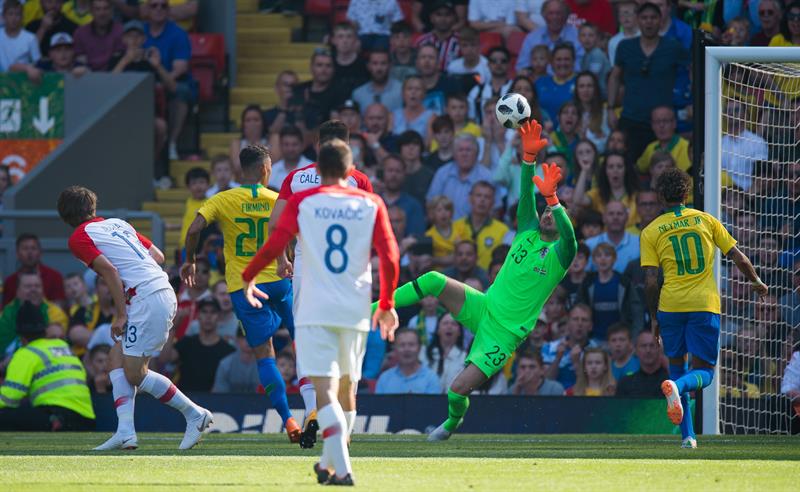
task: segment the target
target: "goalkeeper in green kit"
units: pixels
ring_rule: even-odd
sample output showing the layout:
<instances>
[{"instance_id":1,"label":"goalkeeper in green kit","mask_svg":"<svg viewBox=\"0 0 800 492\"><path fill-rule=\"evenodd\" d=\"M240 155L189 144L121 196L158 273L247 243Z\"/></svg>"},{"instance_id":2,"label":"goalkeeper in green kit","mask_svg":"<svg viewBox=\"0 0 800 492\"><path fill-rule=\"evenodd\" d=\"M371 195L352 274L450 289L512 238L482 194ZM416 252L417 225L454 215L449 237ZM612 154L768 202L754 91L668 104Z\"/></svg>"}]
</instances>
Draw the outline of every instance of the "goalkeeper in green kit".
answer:
<instances>
[{"instance_id":1,"label":"goalkeeper in green kit","mask_svg":"<svg viewBox=\"0 0 800 492\"><path fill-rule=\"evenodd\" d=\"M557 164L543 165L544 179L534 176L536 155L547 145L547 140L540 138L541 127L534 119L519 128L524 154L523 158L520 197L517 210L518 230L504 263L494 282L485 294L433 270L398 288L395 293L395 303L397 307L412 305L429 295L435 296L454 317L475 335L465 367L453 381L448 391L448 419L428 436L429 441L446 440L460 425L469 405L468 395L496 373L501 370L511 355L530 333L544 304L564 276L576 253L577 245L572 224L565 210L559 203L556 192L562 174ZM546 199L548 206L540 219L536 211L532 181Z\"/></svg>"}]
</instances>

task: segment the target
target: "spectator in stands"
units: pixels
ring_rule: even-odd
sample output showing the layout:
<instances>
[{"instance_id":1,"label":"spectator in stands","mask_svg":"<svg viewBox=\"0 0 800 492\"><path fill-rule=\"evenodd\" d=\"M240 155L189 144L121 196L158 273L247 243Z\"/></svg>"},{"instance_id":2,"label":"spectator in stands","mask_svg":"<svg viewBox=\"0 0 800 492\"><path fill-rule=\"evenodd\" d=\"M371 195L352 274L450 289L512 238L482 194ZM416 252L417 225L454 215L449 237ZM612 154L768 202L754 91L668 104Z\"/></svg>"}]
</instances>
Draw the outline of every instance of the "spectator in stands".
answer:
<instances>
[{"instance_id":1,"label":"spectator in stands","mask_svg":"<svg viewBox=\"0 0 800 492\"><path fill-rule=\"evenodd\" d=\"M575 174L571 170L575 168L575 152L580 139L580 128L581 118L580 111L576 103L572 101L570 95L570 99L563 103L558 110L555 131L550 132L551 148L567 157L567 173L565 173L568 177Z\"/></svg>"},{"instance_id":2,"label":"spectator in stands","mask_svg":"<svg viewBox=\"0 0 800 492\"><path fill-rule=\"evenodd\" d=\"M171 337L159 355L159 360L162 364L171 363L177 363L180 369L180 378L177 385L182 391L211 391L219 364L227 355L235 351L234 347L219 336L218 329L219 305L212 297L198 300L197 307L199 326L199 331L197 335L185 336L176 341L176 337ZM198 271L203 267L199 266Z\"/></svg>"},{"instance_id":3,"label":"spectator in stands","mask_svg":"<svg viewBox=\"0 0 800 492\"><path fill-rule=\"evenodd\" d=\"M406 232L406 228L407 218L404 210L398 206L392 206L387 208L387 214L394 234L397 241L400 253L401 263L407 264L408 260L406 254L409 248L416 242L415 238L409 236Z\"/></svg>"},{"instance_id":4,"label":"spectator in stands","mask_svg":"<svg viewBox=\"0 0 800 492\"><path fill-rule=\"evenodd\" d=\"M64 16L79 26L83 26L91 23L93 19L93 15L91 7L92 0L67 0L62 7L61 11Z\"/></svg>"},{"instance_id":5,"label":"spectator in stands","mask_svg":"<svg viewBox=\"0 0 800 492\"><path fill-rule=\"evenodd\" d=\"M209 198L220 192L241 186L234 179L233 166L228 156L224 154L217 154L211 161L211 168L214 179L214 184L206 192L206 197Z\"/></svg>"},{"instance_id":6,"label":"spectator in stands","mask_svg":"<svg viewBox=\"0 0 800 492\"><path fill-rule=\"evenodd\" d=\"M659 106L671 106L673 98L677 70L688 62L688 54L680 43L669 37L661 37L659 33L662 18L661 12L657 6L648 2L638 8L637 17L641 33L640 37L621 41L617 49L615 64L609 77L608 90L608 120L612 127L618 126L628 134L628 155L631 160L637 159L647 144L655 139L650 123L652 109ZM624 86L621 116L618 120L615 110L619 101L620 86Z\"/></svg>"},{"instance_id":7,"label":"spectator in stands","mask_svg":"<svg viewBox=\"0 0 800 492\"><path fill-rule=\"evenodd\" d=\"M383 183L384 187L381 195L387 207L394 206L398 206L405 212L406 218L406 234L411 235L422 235L425 230L425 215L421 204L416 198L403 191L404 184L406 177L406 165L400 157L394 155L390 155L382 161L383 171Z\"/></svg>"},{"instance_id":8,"label":"spectator in stands","mask_svg":"<svg viewBox=\"0 0 800 492\"><path fill-rule=\"evenodd\" d=\"M473 136L464 134L457 137L455 143L454 161L441 167L437 170L426 196L428 200L437 195L444 195L449 197L453 200L455 212L454 216L457 220L470 212L469 195L473 185L479 181L491 181L491 172L484 166L477 164L478 150L478 142ZM499 205L497 196L495 197L495 206Z\"/></svg>"},{"instance_id":9,"label":"spectator in stands","mask_svg":"<svg viewBox=\"0 0 800 492\"><path fill-rule=\"evenodd\" d=\"M42 59L36 64L36 68L44 72L52 72L71 75L75 77L79 77L88 72L88 67L83 63L76 61L75 56L74 45L72 37L66 33L55 33L50 40L50 49L48 59Z\"/></svg>"},{"instance_id":10,"label":"spectator in stands","mask_svg":"<svg viewBox=\"0 0 800 492\"><path fill-rule=\"evenodd\" d=\"M634 38L640 35L636 14L637 8L637 4L635 0L623 0L614 2L617 10L617 16L620 26L620 31L612 36L608 43L608 53L610 62L614 67L615 63L616 51L619 44L622 40Z\"/></svg>"},{"instance_id":11,"label":"spectator in stands","mask_svg":"<svg viewBox=\"0 0 800 492\"><path fill-rule=\"evenodd\" d=\"M417 314L410 318L407 327L415 331L419 334L421 342L424 347L428 347L436 332L440 318L447 312L435 296L427 296L420 300L420 304L421 308ZM459 347L464 348L463 342Z\"/></svg>"},{"instance_id":12,"label":"spectator in stands","mask_svg":"<svg viewBox=\"0 0 800 492\"><path fill-rule=\"evenodd\" d=\"M243 329L237 328L235 341L236 351L225 356L219 363L217 367L211 392L216 393L255 393L260 385L258 370L255 354L247 342Z\"/></svg>"},{"instance_id":13,"label":"spectator in stands","mask_svg":"<svg viewBox=\"0 0 800 492\"><path fill-rule=\"evenodd\" d=\"M409 76L403 84L403 98L404 104L402 109L395 110L393 113L393 134L398 135L410 129L426 137L430 120L435 116L434 111L426 108L423 104L425 93L424 85L422 79L417 76Z\"/></svg>"},{"instance_id":14,"label":"spectator in stands","mask_svg":"<svg viewBox=\"0 0 800 492\"><path fill-rule=\"evenodd\" d=\"M322 48L315 50L312 56L310 69L312 80L294 85L293 96L289 103L292 106L302 107L303 115L302 120L295 123L304 125L304 130L310 131L315 129L328 118L332 110L336 108L346 99L353 89L345 90L334 78L334 63L333 58L329 50Z\"/></svg>"},{"instance_id":15,"label":"spectator in stands","mask_svg":"<svg viewBox=\"0 0 800 492\"><path fill-rule=\"evenodd\" d=\"M576 371L576 381L575 385L568 389L566 394L570 396L614 396L616 389L616 382L610 369L610 358L607 352L601 348L597 347L593 348L587 348L584 352L580 362L580 370Z\"/></svg>"},{"instance_id":16,"label":"spectator in stands","mask_svg":"<svg viewBox=\"0 0 800 492\"><path fill-rule=\"evenodd\" d=\"M661 384L664 380L669 379L669 374L662 364L663 352L659 342L650 330L644 330L636 337L636 353L640 366L639 370L630 375L623 376L618 383L616 395L622 397L662 397Z\"/></svg>"},{"instance_id":17,"label":"spectator in stands","mask_svg":"<svg viewBox=\"0 0 800 492\"><path fill-rule=\"evenodd\" d=\"M722 135L721 148L721 155L722 169L728 173L736 186L745 191L749 191L753 180L753 167L755 161L768 160L768 147L766 141L760 136L748 130L746 126L748 121L747 110L742 102L735 100L728 100L725 108L724 119L724 124L727 131Z\"/></svg>"},{"instance_id":18,"label":"spectator in stands","mask_svg":"<svg viewBox=\"0 0 800 492\"><path fill-rule=\"evenodd\" d=\"M23 233L16 238L16 250L17 260L20 266L18 270L3 281L3 306L8 305L17 295L19 276L24 273L37 273L44 287L44 298L61 305L66 302L63 279L59 272L41 263L42 251L38 236L28 233Z\"/></svg>"},{"instance_id":19,"label":"spectator in stands","mask_svg":"<svg viewBox=\"0 0 800 492\"><path fill-rule=\"evenodd\" d=\"M493 184L487 181L478 181L473 185L469 195L470 213L453 223L453 233L457 239L468 239L476 243L478 250L478 259L477 263L482 269L487 270L491 261L492 251L500 244L510 244L513 237L508 228L504 223L492 217L492 211L495 200L496 190Z\"/></svg>"},{"instance_id":20,"label":"spectator in stands","mask_svg":"<svg viewBox=\"0 0 800 492\"><path fill-rule=\"evenodd\" d=\"M607 336L608 340L607 343L611 361L611 369L614 380L619 381L622 377L634 374L640 367L638 358L635 354L630 327L622 323L615 323L609 327Z\"/></svg>"},{"instance_id":21,"label":"spectator in stands","mask_svg":"<svg viewBox=\"0 0 800 492\"><path fill-rule=\"evenodd\" d=\"M284 70L279 73L275 83L275 92L277 96L277 104L263 112L263 118L261 132L258 137L258 141L264 138L264 133L271 135L277 135L284 126L289 125L294 125L296 117L302 114L302 108L289 105L293 91L293 86L299 82L297 74L291 70ZM242 149L237 149L236 153L238 158L238 152ZM248 144L257 143L255 140ZM273 155L273 159L280 157ZM277 145L270 145L274 148Z\"/></svg>"},{"instance_id":22,"label":"spectator in stands","mask_svg":"<svg viewBox=\"0 0 800 492\"><path fill-rule=\"evenodd\" d=\"M460 47L458 34L456 30L456 25L458 20L453 2L444 0L437 0L432 4L430 12L430 19L432 26L432 31L426 33L419 37L415 44L418 49L426 45L433 45L437 51L438 69L444 71L451 61L457 58L460 53Z\"/></svg>"},{"instance_id":23,"label":"spectator in stands","mask_svg":"<svg viewBox=\"0 0 800 492\"><path fill-rule=\"evenodd\" d=\"M573 99L575 88L575 49L573 45L568 43L560 43L553 49L551 57L552 75L548 75L537 80L535 86L536 92L543 109L551 115L555 115L559 113L565 103ZM559 122L554 122L555 129L559 129ZM556 3L561 0L549 0Z\"/></svg>"},{"instance_id":24,"label":"spectator in stands","mask_svg":"<svg viewBox=\"0 0 800 492\"><path fill-rule=\"evenodd\" d=\"M47 300L42 278L36 271L22 271L16 274L14 283L15 289L15 297L4 307L0 316L0 356L12 353L18 346L16 327L17 314L21 305L27 301L40 309L48 326L48 336L53 337L49 334L60 331L59 337L64 337L67 327L67 316L58 305ZM60 330L51 330L51 326L60 328ZM16 286L18 280L19 286Z\"/></svg>"},{"instance_id":25,"label":"spectator in stands","mask_svg":"<svg viewBox=\"0 0 800 492\"><path fill-rule=\"evenodd\" d=\"M396 22L403 21L403 13L396 0L351 0L348 7L346 16L357 28L362 50L369 52L377 50L387 50L389 46L390 27ZM365 107L366 103L361 105Z\"/></svg>"},{"instance_id":26,"label":"spectator in stands","mask_svg":"<svg viewBox=\"0 0 800 492\"><path fill-rule=\"evenodd\" d=\"M453 317L450 313L444 313L439 317L436 329L424 352L425 365L438 376L441 388L448 388L457 375L464 369L467 353L464 349L464 339L463 328Z\"/></svg>"},{"instance_id":27,"label":"spectator in stands","mask_svg":"<svg viewBox=\"0 0 800 492\"><path fill-rule=\"evenodd\" d=\"M545 0L516 0L515 15L517 25L527 32L533 31L545 25L545 20L542 14L543 7Z\"/></svg>"},{"instance_id":28,"label":"spectator in stands","mask_svg":"<svg viewBox=\"0 0 800 492\"><path fill-rule=\"evenodd\" d=\"M476 243L469 239L460 239L455 242L453 258L453 266L444 270L443 273L449 277L462 282L469 278L474 278L478 280L485 286L489 284L489 280L486 271L478 265L478 249Z\"/></svg>"},{"instance_id":29,"label":"spectator in stands","mask_svg":"<svg viewBox=\"0 0 800 492\"><path fill-rule=\"evenodd\" d=\"M522 396L560 396L564 394L564 388L559 382L545 377L545 371L541 353L526 351L519 354L516 360L516 377L513 384L508 389L507 394Z\"/></svg>"},{"instance_id":30,"label":"spectator in stands","mask_svg":"<svg viewBox=\"0 0 800 492\"><path fill-rule=\"evenodd\" d=\"M395 140L399 149L399 158L403 161L406 171L406 177L403 186L402 191L413 197L421 204L425 204L425 194L433 178L434 171L427 167L423 166L422 155L424 144L422 137L415 130L406 130Z\"/></svg>"},{"instance_id":31,"label":"spectator in stands","mask_svg":"<svg viewBox=\"0 0 800 492\"><path fill-rule=\"evenodd\" d=\"M642 190L637 193L636 198L636 208L639 220L635 225L627 227L625 231L636 236L640 235L642 230L661 214L662 206L658 198L658 194L652 190Z\"/></svg>"},{"instance_id":32,"label":"spectator in stands","mask_svg":"<svg viewBox=\"0 0 800 492\"><path fill-rule=\"evenodd\" d=\"M425 107L437 114L441 114L444 112L447 96L461 91L461 85L458 80L445 74L439 67L437 59L438 53L436 49L431 45L423 45L418 50L416 62L417 72L423 83L423 87L425 94L423 103Z\"/></svg>"},{"instance_id":33,"label":"spectator in stands","mask_svg":"<svg viewBox=\"0 0 800 492\"><path fill-rule=\"evenodd\" d=\"M431 129L434 140L438 143L436 150L432 152L425 158L424 163L425 167L435 172L441 166L453 160L454 150L455 126L452 119L447 115L443 115L435 117L431 125Z\"/></svg>"},{"instance_id":34,"label":"spectator in stands","mask_svg":"<svg viewBox=\"0 0 800 492\"><path fill-rule=\"evenodd\" d=\"M334 49L334 70L336 82L348 96L352 93L354 89L367 81L369 77L364 59L359 56L359 49L360 45L355 26L349 22L342 22L334 25L331 43Z\"/></svg>"},{"instance_id":35,"label":"spectator in stands","mask_svg":"<svg viewBox=\"0 0 800 492\"><path fill-rule=\"evenodd\" d=\"M101 344L93 347L88 356L88 363L86 365L87 376L89 389L92 394L106 394L111 393L112 387L111 381L109 375L109 369L108 364L111 345Z\"/></svg>"},{"instance_id":36,"label":"spectator in stands","mask_svg":"<svg viewBox=\"0 0 800 492\"><path fill-rule=\"evenodd\" d=\"M432 29L432 22L431 15L441 2L420 0L414 0L412 7L412 13L411 24L416 31L421 32L426 32ZM453 0L452 3L454 14L456 18L454 29L457 30L463 27L467 24L468 7L468 0Z\"/></svg>"},{"instance_id":37,"label":"spectator in stands","mask_svg":"<svg viewBox=\"0 0 800 492\"><path fill-rule=\"evenodd\" d=\"M761 29L750 38L749 46L768 46L773 38L781 33L781 26L783 14L783 6L781 2L777 0L760 0L758 3L757 14Z\"/></svg>"},{"instance_id":38,"label":"spectator in stands","mask_svg":"<svg viewBox=\"0 0 800 492\"><path fill-rule=\"evenodd\" d=\"M597 167L594 176L596 184L590 191L584 192L592 183L592 175L582 167L578 178L574 196L577 205L584 207L588 206L600 213L604 213L610 201L621 201L626 209L627 227L634 226L639 220L636 208L636 197L638 190L638 180L636 174L631 165L626 159L624 155L614 152L608 152L601 165Z\"/></svg>"},{"instance_id":39,"label":"spectator in stands","mask_svg":"<svg viewBox=\"0 0 800 492\"><path fill-rule=\"evenodd\" d=\"M482 77L481 82L470 90L467 98L468 100L469 118L479 124L483 122L483 105L490 99L502 97L509 92L512 82L508 77L508 66L510 59L510 54L508 50L501 46L491 47L488 53L488 65L489 77Z\"/></svg>"},{"instance_id":40,"label":"spectator in stands","mask_svg":"<svg viewBox=\"0 0 800 492\"><path fill-rule=\"evenodd\" d=\"M276 365L283 379L286 390L285 389L286 394L299 394L299 385L294 357L292 353L288 351L282 351L276 355Z\"/></svg>"},{"instance_id":41,"label":"spectator in stands","mask_svg":"<svg viewBox=\"0 0 800 492\"><path fill-rule=\"evenodd\" d=\"M581 71L588 71L596 75L601 91L605 94L607 77L611 69L611 65L607 55L601 45L600 34L597 26L593 24L587 23L579 27L579 39L585 53L583 57L579 62Z\"/></svg>"},{"instance_id":42,"label":"spectator in stands","mask_svg":"<svg viewBox=\"0 0 800 492\"><path fill-rule=\"evenodd\" d=\"M114 54L126 50L122 40L124 26L113 19L113 9L110 0L91 0L91 22L80 27L74 31L75 51L78 60L87 64L92 71L107 71L109 62Z\"/></svg>"},{"instance_id":43,"label":"spectator in stands","mask_svg":"<svg viewBox=\"0 0 800 492\"><path fill-rule=\"evenodd\" d=\"M389 129L390 117L390 111L383 105L379 103L374 103L366 107L364 118L365 128L366 130L363 135L369 148L374 154L375 158L380 161L390 153L397 152L396 137Z\"/></svg>"},{"instance_id":44,"label":"spectator in stands","mask_svg":"<svg viewBox=\"0 0 800 492\"><path fill-rule=\"evenodd\" d=\"M618 31L611 2L607 0L565 0L571 11L570 22L577 26L581 26L587 24L595 25L600 31L609 36L616 34Z\"/></svg>"},{"instance_id":45,"label":"spectator in stands","mask_svg":"<svg viewBox=\"0 0 800 492\"><path fill-rule=\"evenodd\" d=\"M781 25L781 33L774 36L770 42L769 46L786 47L796 47L800 46L800 2L796 1L788 5L784 19Z\"/></svg>"},{"instance_id":46,"label":"spectator in stands","mask_svg":"<svg viewBox=\"0 0 800 492\"><path fill-rule=\"evenodd\" d=\"M357 102L347 98L337 109L336 114L334 118L338 119L344 123L350 134L357 134L361 132L362 128L362 121L360 107Z\"/></svg>"},{"instance_id":47,"label":"spectator in stands","mask_svg":"<svg viewBox=\"0 0 800 492\"><path fill-rule=\"evenodd\" d=\"M455 240L455 236L453 232L453 214L454 210L452 201L447 197L442 195L438 195L431 198L427 203L427 214L431 227L426 231L426 235L432 239L433 245L433 262L437 270L451 266L454 260Z\"/></svg>"},{"instance_id":48,"label":"spectator in stands","mask_svg":"<svg viewBox=\"0 0 800 492\"><path fill-rule=\"evenodd\" d=\"M605 152L606 142L611 132L608 124L607 113L605 109L605 103L597 77L593 72L583 71L576 76L575 83L575 95L574 100L578 108L580 116L580 127L579 131L582 137L588 140L594 145L596 152L601 154Z\"/></svg>"},{"instance_id":49,"label":"spectator in stands","mask_svg":"<svg viewBox=\"0 0 800 492\"><path fill-rule=\"evenodd\" d=\"M302 131L298 128L294 126L285 126L280 133L280 146L282 159L273 164L268 186L278 191L286 177L293 171L310 165L313 162L307 158L302 154L304 141Z\"/></svg>"},{"instance_id":50,"label":"spectator in stands","mask_svg":"<svg viewBox=\"0 0 800 492\"><path fill-rule=\"evenodd\" d=\"M597 346L596 342L588 337L592 329L591 308L584 304L576 304L570 311L569 318L565 335L557 340L545 344L542 348L542 358L546 366L546 377L557 381L567 388L571 387L576 381L575 367L580 367L581 356L584 349Z\"/></svg>"},{"instance_id":51,"label":"spectator in stands","mask_svg":"<svg viewBox=\"0 0 800 492\"><path fill-rule=\"evenodd\" d=\"M61 11L65 0L41 0L41 5L44 13L42 18L32 21L25 26L27 30L34 33L39 43L40 51L43 56L48 56L52 36L57 33L66 33L71 35L77 29L78 25L66 18Z\"/></svg>"},{"instance_id":52,"label":"spectator in stands","mask_svg":"<svg viewBox=\"0 0 800 492\"><path fill-rule=\"evenodd\" d=\"M516 0L499 0L492 2L488 2L480 0L470 0L468 8L468 20L470 25L478 31L498 33L507 39L511 33L521 31L516 25L515 9L516 7Z\"/></svg>"},{"instance_id":53,"label":"spectator in stands","mask_svg":"<svg viewBox=\"0 0 800 492\"><path fill-rule=\"evenodd\" d=\"M408 76L416 74L415 62L416 58L416 50L412 47L411 38L411 29L407 22L394 22L391 27L390 46L391 62L390 77L395 80L402 83Z\"/></svg>"},{"instance_id":54,"label":"spectator in stands","mask_svg":"<svg viewBox=\"0 0 800 492\"><path fill-rule=\"evenodd\" d=\"M265 132L266 124L264 115L273 110L262 113L260 105L247 105L242 112L240 123L241 137L231 141L229 152L229 157L234 169L234 176L237 178L241 176L241 167L239 159L239 154L241 150L251 145L261 145L270 147L269 143L265 137ZM275 117L275 122L279 119L284 120L288 119L282 112ZM272 146L273 152L272 159L278 159L279 157ZM279 81L283 75L279 75L278 77Z\"/></svg>"},{"instance_id":55,"label":"spectator in stands","mask_svg":"<svg viewBox=\"0 0 800 492\"><path fill-rule=\"evenodd\" d=\"M145 23L145 34L147 38L144 48L156 47L160 54L160 61L166 71L176 83L175 91L169 93L170 106L169 111L169 159L174 160L178 159L177 141L182 131L189 108L197 101L197 86L189 70L189 61L191 57L191 45L186 31L168 18L169 8L169 0L148 0L147 7L147 18L149 22Z\"/></svg>"},{"instance_id":56,"label":"spectator in stands","mask_svg":"<svg viewBox=\"0 0 800 492\"><path fill-rule=\"evenodd\" d=\"M234 313L231 299L225 280L218 280L211 288L211 297L216 301L220 308L217 319L217 333L226 341L235 345L236 334L239 328L239 321ZM198 335L200 327L199 319L195 319L190 322L185 336Z\"/></svg>"},{"instance_id":57,"label":"spectator in stands","mask_svg":"<svg viewBox=\"0 0 800 492\"><path fill-rule=\"evenodd\" d=\"M676 134L677 122L675 113L671 106L658 106L651 111L651 127L656 139L647 146L637 161L638 170L642 173L648 173L652 156L657 151L669 152L673 157L677 165L681 170L686 171L691 167L691 161L688 152L689 142L681 136Z\"/></svg>"},{"instance_id":58,"label":"spectator in stands","mask_svg":"<svg viewBox=\"0 0 800 492\"><path fill-rule=\"evenodd\" d=\"M577 228L580 234L579 237L584 241L599 235L603 232L603 224L602 215L591 209L584 209L586 208L580 210L577 216Z\"/></svg>"},{"instance_id":59,"label":"spectator in stands","mask_svg":"<svg viewBox=\"0 0 800 492\"><path fill-rule=\"evenodd\" d=\"M461 48L461 57L457 58L450 62L446 68L446 73L453 76L467 75L471 75L480 82L485 82L489 80L490 74L487 58L482 55L478 30L472 27L463 27L459 33L459 41Z\"/></svg>"},{"instance_id":60,"label":"spectator in stands","mask_svg":"<svg viewBox=\"0 0 800 492\"><path fill-rule=\"evenodd\" d=\"M783 378L781 382L781 393L785 395L791 402L796 416L800 416L800 343L795 339L791 357L783 373Z\"/></svg>"},{"instance_id":61,"label":"spectator in stands","mask_svg":"<svg viewBox=\"0 0 800 492\"><path fill-rule=\"evenodd\" d=\"M606 153L611 151L621 153L624 155L627 153L627 137L626 133L618 129L616 129L611 131L611 132L606 143Z\"/></svg>"},{"instance_id":62,"label":"spectator in stands","mask_svg":"<svg viewBox=\"0 0 800 492\"><path fill-rule=\"evenodd\" d=\"M188 171L185 177L185 184L191 194L185 203L184 212L179 240L182 249L184 244L187 232L189 227L194 220L197 212L206 199L206 193L210 186L210 176L207 170L200 167L194 167Z\"/></svg>"},{"instance_id":63,"label":"spectator in stands","mask_svg":"<svg viewBox=\"0 0 800 492\"><path fill-rule=\"evenodd\" d=\"M208 259L200 256L197 260L197 271L195 283L189 287L183 285L177 297L178 304L176 316L173 321L174 335L177 339L182 339L187 332L189 325L193 320L198 319L199 305L201 301L213 298L210 288L211 265ZM219 314L220 308L217 302L216 312Z\"/></svg>"},{"instance_id":64,"label":"spectator in stands","mask_svg":"<svg viewBox=\"0 0 800 492\"><path fill-rule=\"evenodd\" d=\"M32 33L22 29L23 7L17 0L6 0L2 10L4 26L0 33L0 73L9 72L25 72L32 81L38 81L39 74L34 67L41 57L38 40Z\"/></svg>"},{"instance_id":65,"label":"spectator in stands","mask_svg":"<svg viewBox=\"0 0 800 492\"><path fill-rule=\"evenodd\" d=\"M625 229L628 216L628 212L624 204L619 201L610 201L607 205L602 217L606 232L588 239L584 242L593 250L599 243L610 243L615 249L617 257L613 267L618 273L623 271L629 262L639 257L639 237L628 233ZM591 261L589 267L591 271L597 271Z\"/></svg>"},{"instance_id":66,"label":"spectator in stands","mask_svg":"<svg viewBox=\"0 0 800 492\"><path fill-rule=\"evenodd\" d=\"M750 41L751 23L747 17L739 16L730 20L721 36L721 44L728 46L748 46Z\"/></svg>"},{"instance_id":67,"label":"spectator in stands","mask_svg":"<svg viewBox=\"0 0 800 492\"><path fill-rule=\"evenodd\" d=\"M65 282L68 292L73 291L80 300L70 308L68 325L67 338L74 354L81 356L89 345L93 332L98 326L112 322L115 313L113 300L110 290L102 276L95 276L95 297L88 295L86 284L81 277L76 274L73 276L69 276Z\"/></svg>"},{"instance_id":68,"label":"spectator in stands","mask_svg":"<svg viewBox=\"0 0 800 492\"><path fill-rule=\"evenodd\" d=\"M419 359L421 345L419 336L415 331L405 328L400 328L395 334L395 340L393 346L393 351L396 355L397 365L383 372L378 378L375 391L376 394L403 394L407 393L426 394L437 394L442 392L441 383L435 372L422 365Z\"/></svg>"},{"instance_id":69,"label":"spectator in stands","mask_svg":"<svg viewBox=\"0 0 800 492\"><path fill-rule=\"evenodd\" d=\"M800 329L800 257L796 257L793 263L791 287L790 291L781 298L780 304L783 308L782 317L785 322L796 332L800 335L799 327Z\"/></svg>"},{"instance_id":70,"label":"spectator in stands","mask_svg":"<svg viewBox=\"0 0 800 492\"><path fill-rule=\"evenodd\" d=\"M527 34L524 40L517 59L516 69L520 70L530 66L530 53L536 45L545 45L552 50L558 45L570 43L573 47L573 64L584 56L583 48L578 41L578 29L566 22L570 13L570 7L562 0L546 0L542 7L542 14L546 24ZM578 67L573 65L573 69Z\"/></svg>"},{"instance_id":71,"label":"spectator in stands","mask_svg":"<svg viewBox=\"0 0 800 492\"><path fill-rule=\"evenodd\" d=\"M568 303L567 307L569 308L578 302L578 297L580 288L587 276L587 268L591 252L589 248L583 241L579 242L575 257L569 267L566 275L559 285L562 287L567 298Z\"/></svg>"},{"instance_id":72,"label":"spectator in stands","mask_svg":"<svg viewBox=\"0 0 800 492\"><path fill-rule=\"evenodd\" d=\"M365 113L370 105L374 103L383 104L390 112L402 108L402 82L389 77L390 61L388 51L371 51L368 56L367 69L371 80L353 90L352 98Z\"/></svg>"}]
</instances>

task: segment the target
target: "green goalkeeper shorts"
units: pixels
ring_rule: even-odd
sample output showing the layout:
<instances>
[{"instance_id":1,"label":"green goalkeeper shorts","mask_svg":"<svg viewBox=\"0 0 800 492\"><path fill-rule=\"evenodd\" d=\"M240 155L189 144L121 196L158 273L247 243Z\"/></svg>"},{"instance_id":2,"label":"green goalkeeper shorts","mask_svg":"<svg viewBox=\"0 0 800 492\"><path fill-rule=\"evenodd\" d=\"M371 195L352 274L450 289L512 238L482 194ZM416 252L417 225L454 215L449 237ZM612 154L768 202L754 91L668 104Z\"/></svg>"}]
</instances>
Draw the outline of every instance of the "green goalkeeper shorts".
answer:
<instances>
[{"instance_id":1,"label":"green goalkeeper shorts","mask_svg":"<svg viewBox=\"0 0 800 492\"><path fill-rule=\"evenodd\" d=\"M466 361L475 365L489 378L501 370L516 349L525 340L499 324L487 309L485 294L465 285L465 300L462 308L455 319L476 335Z\"/></svg>"}]
</instances>

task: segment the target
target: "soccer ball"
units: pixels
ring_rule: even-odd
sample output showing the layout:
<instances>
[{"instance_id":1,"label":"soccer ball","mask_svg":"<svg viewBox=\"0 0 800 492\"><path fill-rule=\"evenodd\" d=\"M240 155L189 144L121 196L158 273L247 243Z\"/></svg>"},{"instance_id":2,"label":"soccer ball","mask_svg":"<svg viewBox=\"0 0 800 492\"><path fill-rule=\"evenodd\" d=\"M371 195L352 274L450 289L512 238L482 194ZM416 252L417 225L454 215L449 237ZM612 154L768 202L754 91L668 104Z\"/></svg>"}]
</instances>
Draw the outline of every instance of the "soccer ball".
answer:
<instances>
[{"instance_id":1,"label":"soccer ball","mask_svg":"<svg viewBox=\"0 0 800 492\"><path fill-rule=\"evenodd\" d=\"M516 93L507 93L498 100L496 104L496 116L501 125L512 130L518 128L529 120L531 113L531 109L529 104L525 97Z\"/></svg>"}]
</instances>

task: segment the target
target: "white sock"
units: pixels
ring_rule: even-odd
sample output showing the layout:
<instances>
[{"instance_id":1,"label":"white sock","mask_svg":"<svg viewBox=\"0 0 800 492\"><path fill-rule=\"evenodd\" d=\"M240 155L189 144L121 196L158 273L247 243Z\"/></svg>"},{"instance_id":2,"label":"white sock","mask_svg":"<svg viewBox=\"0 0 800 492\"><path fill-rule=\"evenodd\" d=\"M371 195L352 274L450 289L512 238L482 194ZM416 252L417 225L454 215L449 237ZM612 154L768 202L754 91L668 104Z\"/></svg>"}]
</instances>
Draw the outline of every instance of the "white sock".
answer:
<instances>
[{"instance_id":1,"label":"white sock","mask_svg":"<svg viewBox=\"0 0 800 492\"><path fill-rule=\"evenodd\" d=\"M124 435L130 435L135 433L134 420L134 409L136 388L130 384L126 378L122 368L111 370L109 376L112 383L112 392L114 400L114 405L118 418L118 423L117 432L121 433Z\"/></svg>"},{"instance_id":2,"label":"white sock","mask_svg":"<svg viewBox=\"0 0 800 492\"><path fill-rule=\"evenodd\" d=\"M174 385L169 379L162 375L151 370L149 370L139 386L141 390L151 395L163 403L179 411L188 419L194 416L200 409Z\"/></svg>"},{"instance_id":3,"label":"white sock","mask_svg":"<svg viewBox=\"0 0 800 492\"><path fill-rule=\"evenodd\" d=\"M341 478L352 472L349 454L346 443L346 423L344 415L339 402L334 402L318 410L318 418L323 435L323 458L327 453L327 460L332 463L337 476Z\"/></svg>"},{"instance_id":4,"label":"white sock","mask_svg":"<svg viewBox=\"0 0 800 492\"><path fill-rule=\"evenodd\" d=\"M356 418L357 410L351 411L343 411L344 415L347 426L347 436L351 436L353 432Z\"/></svg>"},{"instance_id":5,"label":"white sock","mask_svg":"<svg viewBox=\"0 0 800 492\"><path fill-rule=\"evenodd\" d=\"M299 389L304 402L306 416L309 414L316 409L316 395L314 387L309 378L303 377L299 381L300 388Z\"/></svg>"}]
</instances>

